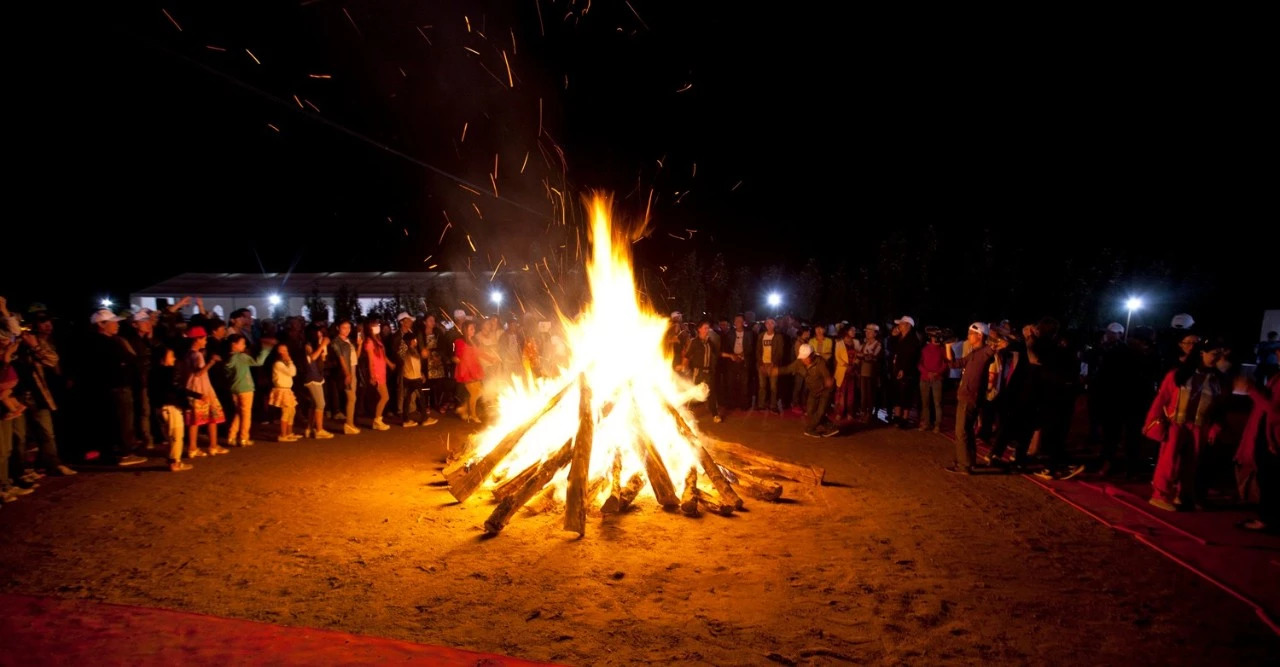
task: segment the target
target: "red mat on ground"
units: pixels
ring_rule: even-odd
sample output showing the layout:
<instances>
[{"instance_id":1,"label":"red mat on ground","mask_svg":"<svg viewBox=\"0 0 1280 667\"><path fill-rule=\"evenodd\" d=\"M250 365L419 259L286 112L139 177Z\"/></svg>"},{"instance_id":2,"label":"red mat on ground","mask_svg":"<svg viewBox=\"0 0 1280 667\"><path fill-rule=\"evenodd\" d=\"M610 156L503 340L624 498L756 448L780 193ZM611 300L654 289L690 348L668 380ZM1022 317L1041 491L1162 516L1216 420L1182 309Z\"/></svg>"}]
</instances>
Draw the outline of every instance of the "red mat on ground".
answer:
<instances>
[{"instance_id":1,"label":"red mat on ground","mask_svg":"<svg viewBox=\"0 0 1280 667\"><path fill-rule=\"evenodd\" d=\"M3 649L0 664L152 665L157 664L212 665L349 665L403 663L467 667L481 666L508 667L550 664L436 646L301 627L290 627L189 613L86 601L15 595L0 595L0 645Z\"/></svg>"},{"instance_id":2,"label":"red mat on ground","mask_svg":"<svg viewBox=\"0 0 1280 667\"><path fill-rule=\"evenodd\" d=\"M1150 507L1147 502L1150 491L1150 484L1118 485L1105 482L1073 481L1047 481L1027 476L1032 481L1083 512L1116 529L1127 533L1204 578L1253 608L1261 620L1280 635L1280 537L1246 532L1235 528L1235 523L1250 516L1248 512L1228 510L1203 512L1167 512Z\"/></svg>"}]
</instances>

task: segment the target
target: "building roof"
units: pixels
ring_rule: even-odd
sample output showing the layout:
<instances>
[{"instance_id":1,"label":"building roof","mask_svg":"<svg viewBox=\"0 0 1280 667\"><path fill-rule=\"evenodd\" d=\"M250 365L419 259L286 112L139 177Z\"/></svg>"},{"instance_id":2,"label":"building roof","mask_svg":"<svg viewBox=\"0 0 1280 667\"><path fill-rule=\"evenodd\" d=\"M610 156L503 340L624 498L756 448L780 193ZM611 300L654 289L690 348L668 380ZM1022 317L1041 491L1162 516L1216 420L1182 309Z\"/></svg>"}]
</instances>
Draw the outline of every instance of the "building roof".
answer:
<instances>
[{"instance_id":1,"label":"building roof","mask_svg":"<svg viewBox=\"0 0 1280 667\"><path fill-rule=\"evenodd\" d=\"M184 273L143 289L133 291L133 296L150 296L161 297L191 295L210 297L259 297L271 292L283 296L307 296L314 290L325 296L333 295L343 284L363 297L390 297L397 291L405 293L413 289L422 294L431 283L453 285L457 281L472 282L469 274L454 272L329 272L325 273Z\"/></svg>"}]
</instances>

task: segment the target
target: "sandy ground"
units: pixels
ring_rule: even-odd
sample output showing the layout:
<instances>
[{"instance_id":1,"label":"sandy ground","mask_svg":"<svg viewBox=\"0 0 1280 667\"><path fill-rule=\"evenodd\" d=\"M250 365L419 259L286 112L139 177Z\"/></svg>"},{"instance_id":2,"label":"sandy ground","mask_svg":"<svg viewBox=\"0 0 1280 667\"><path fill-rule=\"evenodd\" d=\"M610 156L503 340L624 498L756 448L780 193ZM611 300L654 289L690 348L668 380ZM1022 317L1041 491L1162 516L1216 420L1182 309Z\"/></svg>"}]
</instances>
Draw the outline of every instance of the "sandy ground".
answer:
<instances>
[{"instance_id":1,"label":"sandy ground","mask_svg":"<svg viewBox=\"0 0 1280 667\"><path fill-rule=\"evenodd\" d=\"M440 463L448 433L454 442L466 431L455 418L430 427L288 444L266 443L222 457L196 460L196 471L178 474L139 468L44 480L38 492L0 509L2 591L83 598L376 635L580 665L655 663L707 664L974 663L1029 664L1256 664L1280 654L1280 642L1236 600L1124 535L1111 531L1017 477L956 477L939 469L950 460L951 443L942 437L881 427L826 440L803 438L797 418L735 415L721 425L703 424L712 435L826 467L829 485L776 504L750 500L746 514L695 519L663 512L649 500L626 516L589 520L589 535L581 540L560 530L560 516L520 516L496 539L482 539L480 526L492 507L485 496L457 505L441 485Z\"/></svg>"}]
</instances>

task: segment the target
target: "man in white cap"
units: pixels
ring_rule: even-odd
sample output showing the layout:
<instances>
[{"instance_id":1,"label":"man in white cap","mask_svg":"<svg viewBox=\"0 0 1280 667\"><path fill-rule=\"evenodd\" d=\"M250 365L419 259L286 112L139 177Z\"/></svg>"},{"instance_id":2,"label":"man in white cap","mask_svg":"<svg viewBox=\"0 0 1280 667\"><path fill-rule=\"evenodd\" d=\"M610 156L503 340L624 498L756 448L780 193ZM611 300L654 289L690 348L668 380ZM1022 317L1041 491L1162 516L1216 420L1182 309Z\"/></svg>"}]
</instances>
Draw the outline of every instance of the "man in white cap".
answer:
<instances>
[{"instance_id":1,"label":"man in white cap","mask_svg":"<svg viewBox=\"0 0 1280 667\"><path fill-rule=\"evenodd\" d=\"M104 308L94 313L91 319L96 331L86 346L84 383L87 395L91 397L91 404L99 407L98 426L106 430L111 449L101 453L103 463L125 466L144 463L147 459L131 454L135 443L133 423L134 419L132 380L136 373L136 356L125 341L118 336L121 318L108 309Z\"/></svg>"},{"instance_id":2,"label":"man in white cap","mask_svg":"<svg viewBox=\"0 0 1280 667\"><path fill-rule=\"evenodd\" d=\"M988 379L988 368L995 354L995 348L986 344L986 338L989 332L988 324L974 321L969 327L964 348L970 351L961 358L956 358L952 347L947 347L948 362L954 368L963 369L960 385L957 390L956 429L955 436L956 446L954 463L947 470L955 473L970 474L974 471L976 454L975 429L981 410L981 403L985 398Z\"/></svg>"},{"instance_id":3,"label":"man in white cap","mask_svg":"<svg viewBox=\"0 0 1280 667\"><path fill-rule=\"evenodd\" d=\"M797 375L797 381L803 381L808 392L805 412L804 435L811 437L830 437L838 434L838 429L826 423L826 411L834 386L834 380L821 357L813 354L812 346L802 343L797 349L795 361L783 368L779 369L779 373Z\"/></svg>"},{"instance_id":4,"label":"man in white cap","mask_svg":"<svg viewBox=\"0 0 1280 667\"><path fill-rule=\"evenodd\" d=\"M896 422L905 429L910 417L910 411L915 405L919 392L918 386L919 374L918 368L922 347L922 343L916 332L914 319L910 316L906 315L894 321L895 327L888 342L891 355L891 376L894 389L893 405L890 423Z\"/></svg>"},{"instance_id":5,"label":"man in white cap","mask_svg":"<svg viewBox=\"0 0 1280 667\"><path fill-rule=\"evenodd\" d=\"M1191 329L1194 325L1194 320L1191 315L1185 313L1181 313L1174 316L1171 321L1171 327L1175 329Z\"/></svg>"},{"instance_id":6,"label":"man in white cap","mask_svg":"<svg viewBox=\"0 0 1280 667\"><path fill-rule=\"evenodd\" d=\"M157 345L153 338L154 311L144 308L138 308L132 312L126 327L121 328L120 338L124 340L134 355L135 363L133 367L134 373L131 382L133 392L134 428L142 447L151 447L153 443L151 418L152 414L148 389L148 381L155 349Z\"/></svg>"}]
</instances>

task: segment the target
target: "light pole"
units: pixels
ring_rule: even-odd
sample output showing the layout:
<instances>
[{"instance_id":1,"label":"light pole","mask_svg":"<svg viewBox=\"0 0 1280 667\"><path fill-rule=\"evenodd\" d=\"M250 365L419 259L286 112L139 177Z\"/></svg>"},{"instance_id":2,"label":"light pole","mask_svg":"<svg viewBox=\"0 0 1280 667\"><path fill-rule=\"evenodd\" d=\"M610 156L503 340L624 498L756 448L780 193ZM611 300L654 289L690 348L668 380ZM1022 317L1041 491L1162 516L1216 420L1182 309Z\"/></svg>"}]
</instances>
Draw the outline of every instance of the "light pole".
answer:
<instances>
[{"instance_id":1,"label":"light pole","mask_svg":"<svg viewBox=\"0 0 1280 667\"><path fill-rule=\"evenodd\" d=\"M1126 320L1126 324L1124 336L1126 341L1129 333L1132 315L1133 311L1140 309L1143 305L1141 299L1136 297L1131 297L1126 300L1125 305L1128 313Z\"/></svg>"}]
</instances>

